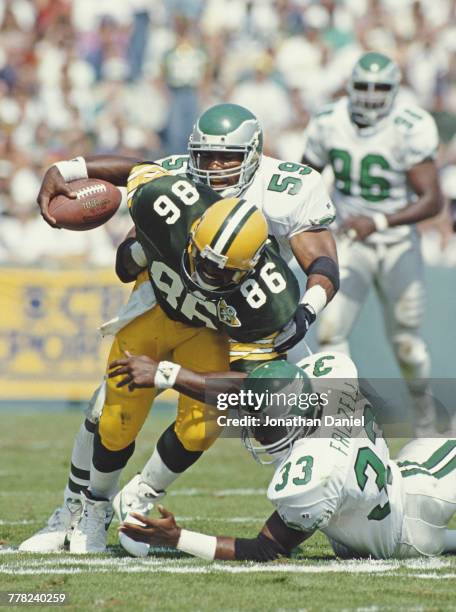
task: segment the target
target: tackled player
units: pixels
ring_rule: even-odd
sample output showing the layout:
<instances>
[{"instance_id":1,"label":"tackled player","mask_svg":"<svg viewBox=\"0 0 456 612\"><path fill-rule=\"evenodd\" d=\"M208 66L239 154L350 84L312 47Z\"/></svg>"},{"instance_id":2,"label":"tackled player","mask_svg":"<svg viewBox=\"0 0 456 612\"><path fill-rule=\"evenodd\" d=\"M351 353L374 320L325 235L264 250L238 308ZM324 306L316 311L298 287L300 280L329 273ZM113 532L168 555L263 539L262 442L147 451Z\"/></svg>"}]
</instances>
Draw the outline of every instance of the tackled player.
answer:
<instances>
[{"instance_id":1,"label":"tackled player","mask_svg":"<svg viewBox=\"0 0 456 612\"><path fill-rule=\"evenodd\" d=\"M339 427L275 427L259 426L244 428L243 438L248 450L258 459L268 454L275 470L266 495L276 509L255 538L214 537L190 531L178 526L172 513L160 506L161 518L155 519L134 515L135 523L121 524L120 533L152 546L170 546L207 560L269 561L281 556L289 556L294 548L320 530L327 536L337 556L344 558L406 558L456 552L456 530L445 529L456 510L456 439L413 440L403 448L396 461L391 460L388 447L375 421L373 407L358 394L356 367L347 355L326 352L313 355L300 362L299 367L283 361L275 361L257 366L247 377L245 383L256 391L278 390L278 383L297 394L311 389L320 394L331 391L331 403L316 408L310 405L302 415L324 419L325 414L333 415L348 408L365 426L348 428L342 439ZM294 409L272 404L255 411L255 415L266 422L268 415L287 417ZM189 377L189 373L181 372L182 381ZM324 365L324 377L320 377L322 361Z\"/></svg>"}]
</instances>

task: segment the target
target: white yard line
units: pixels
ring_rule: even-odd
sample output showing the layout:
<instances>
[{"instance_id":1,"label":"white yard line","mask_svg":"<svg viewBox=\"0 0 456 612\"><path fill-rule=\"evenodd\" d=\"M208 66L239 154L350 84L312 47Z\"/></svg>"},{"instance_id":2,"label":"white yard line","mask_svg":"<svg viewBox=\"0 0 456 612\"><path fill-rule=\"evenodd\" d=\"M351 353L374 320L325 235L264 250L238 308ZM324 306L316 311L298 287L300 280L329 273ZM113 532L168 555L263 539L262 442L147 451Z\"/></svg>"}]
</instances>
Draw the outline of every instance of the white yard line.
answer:
<instances>
[{"instance_id":1,"label":"white yard line","mask_svg":"<svg viewBox=\"0 0 456 612\"><path fill-rule=\"evenodd\" d=\"M264 488L250 488L228 489L214 490L198 488L183 488L181 489L172 490L167 493L167 497L174 496L208 496L222 497L225 496L264 496L268 490ZM0 491L0 496L11 496L38 495L55 496L57 492L41 489L37 491L27 490L19 490L15 489L14 491Z\"/></svg>"},{"instance_id":2,"label":"white yard line","mask_svg":"<svg viewBox=\"0 0 456 612\"><path fill-rule=\"evenodd\" d=\"M456 578L456 572L452 574L439 574L435 573L429 574L422 573L424 574L410 574L409 577L414 577L419 578L440 580L445 579L450 579L455 580Z\"/></svg>"},{"instance_id":3,"label":"white yard line","mask_svg":"<svg viewBox=\"0 0 456 612\"><path fill-rule=\"evenodd\" d=\"M438 574L434 571L430 574L428 570L436 570L450 567L451 563L440 559L403 561L394 560L382 561L365 560L361 561L331 561L314 564L297 563L269 564L230 565L221 563L205 563L198 560L151 558L141 560L129 558L95 558L79 557L74 555L51 559L41 558L32 558L28 560L15 560L10 556L7 562L0 566L0 574L9 575L69 574L118 572L123 573L191 574L225 573L229 574L272 573L307 574L332 573L355 574L375 574L398 577L412 577L438 579L455 579L456 573ZM400 572L401 569L412 569L415 573ZM416 573L420 568L424 573Z\"/></svg>"},{"instance_id":4,"label":"white yard line","mask_svg":"<svg viewBox=\"0 0 456 612\"><path fill-rule=\"evenodd\" d=\"M40 521L34 520L20 520L14 521L0 520L0 525L20 525L35 524Z\"/></svg>"}]
</instances>

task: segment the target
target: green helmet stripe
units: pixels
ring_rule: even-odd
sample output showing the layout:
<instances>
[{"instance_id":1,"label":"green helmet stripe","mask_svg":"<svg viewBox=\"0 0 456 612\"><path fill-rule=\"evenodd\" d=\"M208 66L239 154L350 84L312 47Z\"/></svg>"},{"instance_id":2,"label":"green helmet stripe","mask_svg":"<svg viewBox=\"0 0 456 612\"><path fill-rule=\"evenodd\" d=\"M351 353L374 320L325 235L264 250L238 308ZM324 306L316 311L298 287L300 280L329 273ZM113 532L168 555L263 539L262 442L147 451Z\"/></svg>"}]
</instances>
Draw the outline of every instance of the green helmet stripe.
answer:
<instances>
[{"instance_id":1,"label":"green helmet stripe","mask_svg":"<svg viewBox=\"0 0 456 612\"><path fill-rule=\"evenodd\" d=\"M383 54L375 52L369 52L362 56L362 58L358 61L361 67L366 70L372 70L374 65L378 71L386 67L387 65L392 63L390 58L389 58Z\"/></svg>"},{"instance_id":2,"label":"green helmet stripe","mask_svg":"<svg viewBox=\"0 0 456 612\"><path fill-rule=\"evenodd\" d=\"M232 210L230 214L227 216L214 236L210 244L211 248L213 248L221 236L228 224L233 215L241 208L245 200L240 200Z\"/></svg>"},{"instance_id":3,"label":"green helmet stripe","mask_svg":"<svg viewBox=\"0 0 456 612\"><path fill-rule=\"evenodd\" d=\"M218 253L223 255L226 254L234 240L253 213L258 210L256 206L245 200L240 200L224 221L211 242L211 247Z\"/></svg>"},{"instance_id":4,"label":"green helmet stripe","mask_svg":"<svg viewBox=\"0 0 456 612\"><path fill-rule=\"evenodd\" d=\"M225 255L228 251L237 236L242 228L247 222L250 217L255 213L255 207L253 205L242 220L232 232L230 232L230 236L225 244L222 249L221 254Z\"/></svg>"}]
</instances>

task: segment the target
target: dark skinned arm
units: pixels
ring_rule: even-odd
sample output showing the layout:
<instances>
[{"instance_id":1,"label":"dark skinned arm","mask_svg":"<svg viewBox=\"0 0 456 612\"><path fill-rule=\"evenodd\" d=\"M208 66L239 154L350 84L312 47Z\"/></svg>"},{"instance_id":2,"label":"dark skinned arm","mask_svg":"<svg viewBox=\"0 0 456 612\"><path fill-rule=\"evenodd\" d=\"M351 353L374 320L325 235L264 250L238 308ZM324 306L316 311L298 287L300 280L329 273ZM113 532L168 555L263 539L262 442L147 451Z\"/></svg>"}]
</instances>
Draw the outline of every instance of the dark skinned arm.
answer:
<instances>
[{"instance_id":1,"label":"dark skinned arm","mask_svg":"<svg viewBox=\"0 0 456 612\"><path fill-rule=\"evenodd\" d=\"M443 196L441 192L437 167L434 161L428 160L416 165L407 172L407 181L414 193L418 196L418 200L410 204L404 210L387 215L388 222L391 227L416 223L425 219L433 217L441 211L443 206Z\"/></svg>"},{"instance_id":2,"label":"dark skinned arm","mask_svg":"<svg viewBox=\"0 0 456 612\"><path fill-rule=\"evenodd\" d=\"M96 156L89 156L85 157L87 168L89 178L96 178L108 181L117 186L126 186L129 174L133 166L145 160L137 158L122 156L112 156L98 155Z\"/></svg>"},{"instance_id":3,"label":"dark skinned arm","mask_svg":"<svg viewBox=\"0 0 456 612\"><path fill-rule=\"evenodd\" d=\"M310 167L320 173L323 171L324 167L320 166L317 165L312 162L306 157L305 153L304 153L301 160L301 163Z\"/></svg>"},{"instance_id":4,"label":"dark skinned arm","mask_svg":"<svg viewBox=\"0 0 456 612\"><path fill-rule=\"evenodd\" d=\"M435 216L443 209L443 197L440 189L437 166L433 160L426 160L411 168L407 173L407 181L411 189L419 198L415 201L410 203L407 207L400 211L386 215L390 227L413 224ZM371 217L360 215L347 218L344 223L342 230L348 233L351 229L356 231L356 240L363 240L377 230Z\"/></svg>"},{"instance_id":5,"label":"dark skinned arm","mask_svg":"<svg viewBox=\"0 0 456 612\"><path fill-rule=\"evenodd\" d=\"M216 550L214 559L232 561L238 560L249 561L265 561L272 560L280 556L289 556L293 549L311 536L313 532L302 532L289 528L282 520L278 513L274 512L266 522L257 537L249 539L240 539L231 537L217 536ZM148 543L153 546L166 546L176 548L178 544L182 529L176 522L174 515L162 506L157 506L162 518L150 518L137 514L132 515L144 524L138 525L130 523L123 523L118 529L134 540Z\"/></svg>"},{"instance_id":6,"label":"dark skinned arm","mask_svg":"<svg viewBox=\"0 0 456 612\"><path fill-rule=\"evenodd\" d=\"M110 182L118 186L125 186L130 171L133 166L142 161L138 158L100 155L101 156L91 156L85 157L87 168L89 178L96 178ZM77 196L71 189L70 185L64 180L57 167L53 165L46 172L43 179L37 199L41 214L46 222L53 227L59 227L54 218L49 213L48 207L51 199L56 196L61 194L73 199Z\"/></svg>"},{"instance_id":7,"label":"dark skinned arm","mask_svg":"<svg viewBox=\"0 0 456 612\"><path fill-rule=\"evenodd\" d=\"M302 232L293 236L290 240L290 245L293 253L300 266L306 273L312 263L319 257L325 256L331 258L337 263L337 251L334 238L330 230L326 229L318 229L320 230ZM308 289L317 284L323 287L327 295L328 302L332 299L335 294L335 289L328 277L316 274L310 274L307 279L306 289Z\"/></svg>"},{"instance_id":8,"label":"dark skinned arm","mask_svg":"<svg viewBox=\"0 0 456 612\"><path fill-rule=\"evenodd\" d=\"M207 390L210 383L210 394L235 392L240 390L234 379L239 380L245 378L246 374L241 372L227 371L204 373L200 373L181 367L173 388L179 392L199 401L207 401ZM153 387L157 368L158 362L148 356L135 356L125 351L126 358L113 361L109 365L109 379L120 376L124 377L116 384L119 388L128 385L130 392L137 388L144 388Z\"/></svg>"}]
</instances>

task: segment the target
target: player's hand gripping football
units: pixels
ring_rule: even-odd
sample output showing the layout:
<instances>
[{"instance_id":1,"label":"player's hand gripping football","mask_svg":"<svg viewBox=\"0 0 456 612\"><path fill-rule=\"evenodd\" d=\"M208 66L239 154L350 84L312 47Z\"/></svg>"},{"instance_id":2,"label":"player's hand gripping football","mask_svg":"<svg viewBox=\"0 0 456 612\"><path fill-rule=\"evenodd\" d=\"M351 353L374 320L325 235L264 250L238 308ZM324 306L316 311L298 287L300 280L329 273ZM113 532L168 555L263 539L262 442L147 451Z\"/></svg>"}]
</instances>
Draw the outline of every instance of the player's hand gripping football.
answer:
<instances>
[{"instance_id":1,"label":"player's hand gripping football","mask_svg":"<svg viewBox=\"0 0 456 612\"><path fill-rule=\"evenodd\" d=\"M374 232L376 231L376 227L372 218L364 215L360 215L358 216L351 216L346 219L340 229L340 233L348 236L353 241L362 241Z\"/></svg>"},{"instance_id":2,"label":"player's hand gripping football","mask_svg":"<svg viewBox=\"0 0 456 612\"><path fill-rule=\"evenodd\" d=\"M72 199L76 199L77 195L69 186L65 181L60 172L56 166L51 166L45 174L41 184L40 190L37 197L37 202L40 208L41 214L45 221L52 227L59 228L55 218L49 213L49 203L56 195L64 195Z\"/></svg>"},{"instance_id":3,"label":"player's hand gripping football","mask_svg":"<svg viewBox=\"0 0 456 612\"><path fill-rule=\"evenodd\" d=\"M144 356L138 356L132 355L127 351L125 351L126 358L113 361L109 365L109 372L108 377L113 378L124 375L122 380L115 385L119 388L128 385L130 392L137 388L145 388L154 386L154 381L158 363L150 357Z\"/></svg>"},{"instance_id":4,"label":"player's hand gripping football","mask_svg":"<svg viewBox=\"0 0 456 612\"><path fill-rule=\"evenodd\" d=\"M177 524L173 513L169 511L159 504L158 509L162 518L149 518L133 512L132 516L144 525L128 523L123 523L119 526L118 530L134 540L147 543L153 546L165 546L176 547L180 537L181 529Z\"/></svg>"}]
</instances>

